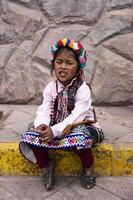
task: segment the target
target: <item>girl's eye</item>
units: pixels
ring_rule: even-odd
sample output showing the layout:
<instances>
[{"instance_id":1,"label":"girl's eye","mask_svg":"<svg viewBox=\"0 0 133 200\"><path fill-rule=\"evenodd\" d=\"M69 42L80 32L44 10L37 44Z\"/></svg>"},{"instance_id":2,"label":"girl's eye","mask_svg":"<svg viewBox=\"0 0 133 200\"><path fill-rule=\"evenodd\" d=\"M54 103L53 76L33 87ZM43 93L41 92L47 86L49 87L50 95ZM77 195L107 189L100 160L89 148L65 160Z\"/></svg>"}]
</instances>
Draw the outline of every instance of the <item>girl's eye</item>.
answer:
<instances>
[{"instance_id":1,"label":"girl's eye","mask_svg":"<svg viewBox=\"0 0 133 200\"><path fill-rule=\"evenodd\" d=\"M71 66L74 65L75 65L75 63L71 61L65 61L66 64L67 65ZM62 64L64 61L60 60L55 60L55 63L60 64Z\"/></svg>"},{"instance_id":2,"label":"girl's eye","mask_svg":"<svg viewBox=\"0 0 133 200\"><path fill-rule=\"evenodd\" d=\"M75 63L70 62L66 63L69 65L73 65Z\"/></svg>"},{"instance_id":3,"label":"girl's eye","mask_svg":"<svg viewBox=\"0 0 133 200\"><path fill-rule=\"evenodd\" d=\"M62 61L58 60L56 60L57 65L58 64L62 64Z\"/></svg>"},{"instance_id":4,"label":"girl's eye","mask_svg":"<svg viewBox=\"0 0 133 200\"><path fill-rule=\"evenodd\" d=\"M67 61L66 64L70 65L71 67L71 65L75 65L76 63L72 61Z\"/></svg>"}]
</instances>

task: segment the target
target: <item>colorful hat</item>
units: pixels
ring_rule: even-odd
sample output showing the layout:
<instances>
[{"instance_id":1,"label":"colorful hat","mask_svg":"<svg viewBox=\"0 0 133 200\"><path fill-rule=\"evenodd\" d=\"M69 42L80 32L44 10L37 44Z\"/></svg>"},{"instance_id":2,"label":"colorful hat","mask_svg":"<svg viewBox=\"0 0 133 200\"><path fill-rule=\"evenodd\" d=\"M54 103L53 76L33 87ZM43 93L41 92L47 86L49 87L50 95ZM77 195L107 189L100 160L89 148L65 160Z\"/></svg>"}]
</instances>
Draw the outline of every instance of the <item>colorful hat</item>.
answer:
<instances>
[{"instance_id":1,"label":"colorful hat","mask_svg":"<svg viewBox=\"0 0 133 200\"><path fill-rule=\"evenodd\" d=\"M86 62L87 60L86 55L86 51L80 43L74 40L71 40L67 38L63 38L56 42L56 44L52 46L51 51L51 61L52 63L55 57L56 52L60 49L64 47L69 47L74 50L79 57L80 67L83 68L86 66Z\"/></svg>"}]
</instances>

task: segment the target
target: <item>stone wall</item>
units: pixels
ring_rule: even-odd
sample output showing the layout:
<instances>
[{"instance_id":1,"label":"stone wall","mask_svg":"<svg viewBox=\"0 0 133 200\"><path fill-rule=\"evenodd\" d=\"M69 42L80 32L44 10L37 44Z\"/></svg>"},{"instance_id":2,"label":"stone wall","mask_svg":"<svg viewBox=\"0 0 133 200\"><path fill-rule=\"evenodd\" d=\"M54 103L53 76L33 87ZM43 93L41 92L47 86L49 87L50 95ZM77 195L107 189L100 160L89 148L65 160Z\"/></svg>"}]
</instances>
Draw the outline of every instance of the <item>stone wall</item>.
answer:
<instances>
[{"instance_id":1,"label":"stone wall","mask_svg":"<svg viewBox=\"0 0 133 200\"><path fill-rule=\"evenodd\" d=\"M49 74L50 62L50 48L56 40L64 36L76 39L81 41L87 51L88 63L88 67L85 72L86 81L91 84L93 92L93 100L95 104L122 105L126 105L133 104L133 32L133 0L60 0L1 0L0 3L0 103L28 104L40 104L42 97L42 92L45 86L50 80Z\"/></svg>"}]
</instances>

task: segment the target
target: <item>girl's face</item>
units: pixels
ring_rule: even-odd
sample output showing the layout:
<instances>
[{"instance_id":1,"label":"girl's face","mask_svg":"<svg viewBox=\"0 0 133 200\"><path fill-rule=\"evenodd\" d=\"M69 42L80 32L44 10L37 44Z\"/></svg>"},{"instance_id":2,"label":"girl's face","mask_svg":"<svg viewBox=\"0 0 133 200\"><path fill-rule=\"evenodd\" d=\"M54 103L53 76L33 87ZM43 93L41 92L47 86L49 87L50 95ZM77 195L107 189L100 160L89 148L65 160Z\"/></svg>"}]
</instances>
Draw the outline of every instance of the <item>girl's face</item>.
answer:
<instances>
[{"instance_id":1,"label":"girl's face","mask_svg":"<svg viewBox=\"0 0 133 200\"><path fill-rule=\"evenodd\" d=\"M62 50L64 51L58 52L58 53L56 57L54 62L54 66L55 74L57 78L60 82L61 84L62 82L62 85L66 87L76 75L78 70L78 64L75 58L75 56L73 52L72 51L68 51L67 49Z\"/></svg>"}]
</instances>

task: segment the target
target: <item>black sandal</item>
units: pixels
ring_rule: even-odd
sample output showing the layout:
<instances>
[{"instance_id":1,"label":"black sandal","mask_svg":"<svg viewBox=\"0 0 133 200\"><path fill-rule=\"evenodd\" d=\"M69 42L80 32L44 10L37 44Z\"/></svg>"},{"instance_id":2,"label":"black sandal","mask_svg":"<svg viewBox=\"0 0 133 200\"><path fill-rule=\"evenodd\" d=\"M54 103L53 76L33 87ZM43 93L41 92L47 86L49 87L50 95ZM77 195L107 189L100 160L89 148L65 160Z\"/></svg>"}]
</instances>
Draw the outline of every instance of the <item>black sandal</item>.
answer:
<instances>
[{"instance_id":1,"label":"black sandal","mask_svg":"<svg viewBox=\"0 0 133 200\"><path fill-rule=\"evenodd\" d=\"M43 175L42 179L44 180L42 180L44 185L47 190L51 190L53 188L54 182L54 161L51 161L50 167L47 173Z\"/></svg>"},{"instance_id":2,"label":"black sandal","mask_svg":"<svg viewBox=\"0 0 133 200\"><path fill-rule=\"evenodd\" d=\"M84 174L81 179L81 183L84 188L89 189L93 188L96 184L96 177L92 175L88 175Z\"/></svg>"}]
</instances>

